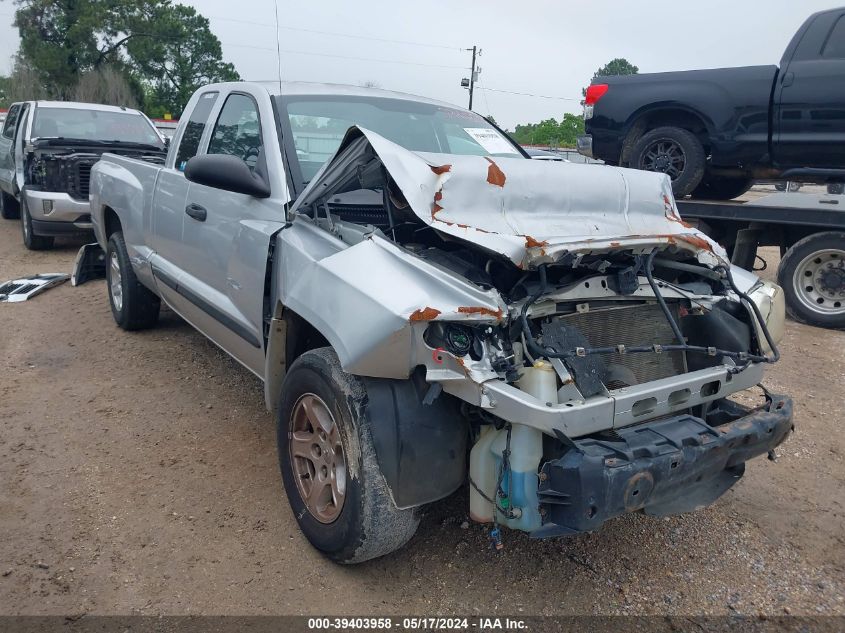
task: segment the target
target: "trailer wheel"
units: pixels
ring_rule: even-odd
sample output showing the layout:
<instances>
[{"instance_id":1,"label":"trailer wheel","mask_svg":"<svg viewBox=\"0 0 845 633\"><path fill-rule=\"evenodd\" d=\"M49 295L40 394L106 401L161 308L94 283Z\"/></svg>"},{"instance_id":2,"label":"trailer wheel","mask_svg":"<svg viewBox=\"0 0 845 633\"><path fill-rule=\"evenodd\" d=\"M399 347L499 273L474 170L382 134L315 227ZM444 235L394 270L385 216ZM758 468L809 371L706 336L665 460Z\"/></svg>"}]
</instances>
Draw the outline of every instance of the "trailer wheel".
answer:
<instances>
[{"instance_id":1,"label":"trailer wheel","mask_svg":"<svg viewBox=\"0 0 845 633\"><path fill-rule=\"evenodd\" d=\"M335 562L358 563L387 554L403 546L415 533L419 520L414 509L398 509L394 504L377 460L370 428L366 389L359 379L343 371L332 348L320 348L305 353L296 360L288 371L283 384L277 421L277 440L281 473L288 500L301 530L313 546Z\"/></svg>"},{"instance_id":2,"label":"trailer wheel","mask_svg":"<svg viewBox=\"0 0 845 633\"><path fill-rule=\"evenodd\" d=\"M20 212L19 204L18 203L13 196L4 192L0 192L0 217L11 220L19 218Z\"/></svg>"},{"instance_id":3,"label":"trailer wheel","mask_svg":"<svg viewBox=\"0 0 845 633\"><path fill-rule=\"evenodd\" d=\"M728 177L707 175L692 193L692 198L699 198L705 200L730 200L738 197L747 192L753 184L753 179L745 177Z\"/></svg>"},{"instance_id":4,"label":"trailer wheel","mask_svg":"<svg viewBox=\"0 0 845 633\"><path fill-rule=\"evenodd\" d=\"M784 290L788 314L798 321L819 327L834 328L845 328L845 232L825 232L811 235L800 240L786 251L778 270L778 282Z\"/></svg>"},{"instance_id":5,"label":"trailer wheel","mask_svg":"<svg viewBox=\"0 0 845 633\"><path fill-rule=\"evenodd\" d=\"M702 144L694 134L682 128L665 126L648 131L636 141L631 150L630 166L640 169L665 173L671 178L673 191L676 197L681 198L691 193L701 182L704 176L706 156Z\"/></svg>"},{"instance_id":6,"label":"trailer wheel","mask_svg":"<svg viewBox=\"0 0 845 633\"><path fill-rule=\"evenodd\" d=\"M109 238L106 255L106 276L109 300L114 320L120 328L129 331L151 328L158 320L160 309L160 298L139 282L133 270L122 232L117 230Z\"/></svg>"}]
</instances>

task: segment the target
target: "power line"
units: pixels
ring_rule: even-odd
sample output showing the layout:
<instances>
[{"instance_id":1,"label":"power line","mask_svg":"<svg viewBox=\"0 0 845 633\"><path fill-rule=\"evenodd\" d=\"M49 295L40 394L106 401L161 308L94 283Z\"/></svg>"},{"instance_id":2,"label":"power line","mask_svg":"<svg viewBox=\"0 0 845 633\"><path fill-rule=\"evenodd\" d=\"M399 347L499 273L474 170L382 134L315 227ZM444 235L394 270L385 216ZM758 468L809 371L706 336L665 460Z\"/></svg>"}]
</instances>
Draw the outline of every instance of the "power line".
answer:
<instances>
[{"instance_id":1,"label":"power line","mask_svg":"<svg viewBox=\"0 0 845 633\"><path fill-rule=\"evenodd\" d=\"M337 58L351 60L405 65L451 69L465 70L465 67L461 66L442 65L403 61L399 60L391 60L372 58L357 57L353 56L324 53L319 53L308 51L302 51L286 49L281 49L280 52L284 53L308 55L322 57Z\"/></svg>"},{"instance_id":2,"label":"power line","mask_svg":"<svg viewBox=\"0 0 845 633\"><path fill-rule=\"evenodd\" d=\"M486 87L483 89L490 91L503 93L516 95L559 100L576 101L580 102L583 98L562 97L556 96L542 95L530 93L518 92L500 89Z\"/></svg>"},{"instance_id":3,"label":"power line","mask_svg":"<svg viewBox=\"0 0 845 633\"><path fill-rule=\"evenodd\" d=\"M390 39L358 35L288 26L280 25L279 28L292 31L347 38L373 41L396 44L402 44L433 48L437 48L456 51L463 50L459 47L445 45L404 40ZM259 22L220 16L206 16L215 19L226 21L266 27L271 27L271 25Z\"/></svg>"}]
</instances>

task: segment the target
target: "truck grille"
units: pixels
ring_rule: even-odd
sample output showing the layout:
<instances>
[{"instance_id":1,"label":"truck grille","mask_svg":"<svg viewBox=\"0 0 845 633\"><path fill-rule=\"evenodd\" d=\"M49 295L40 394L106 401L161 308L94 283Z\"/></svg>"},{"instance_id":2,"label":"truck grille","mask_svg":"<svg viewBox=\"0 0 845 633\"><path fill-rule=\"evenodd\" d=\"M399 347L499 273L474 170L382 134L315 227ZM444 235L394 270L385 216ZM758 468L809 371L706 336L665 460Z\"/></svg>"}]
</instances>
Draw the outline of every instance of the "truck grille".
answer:
<instances>
[{"instance_id":1,"label":"truck grille","mask_svg":"<svg viewBox=\"0 0 845 633\"><path fill-rule=\"evenodd\" d=\"M369 224L379 227L384 227L389 226L389 217L383 205L361 205L329 203L328 208L331 213L338 216L342 220L358 224Z\"/></svg>"},{"instance_id":2,"label":"truck grille","mask_svg":"<svg viewBox=\"0 0 845 633\"><path fill-rule=\"evenodd\" d=\"M667 345L676 343L672 330L659 306L654 303L632 306L591 311L562 316L566 324L577 328L588 340L592 347L629 346L654 344ZM611 390L629 386L633 377L635 385L687 372L684 352L675 351L661 353L601 354L600 358L608 370L604 385ZM679 319L677 305L670 305L674 318Z\"/></svg>"},{"instance_id":3,"label":"truck grille","mask_svg":"<svg viewBox=\"0 0 845 633\"><path fill-rule=\"evenodd\" d=\"M94 162L86 162L80 161L75 164L72 191L70 192L73 197L87 200L89 196L91 172Z\"/></svg>"}]
</instances>

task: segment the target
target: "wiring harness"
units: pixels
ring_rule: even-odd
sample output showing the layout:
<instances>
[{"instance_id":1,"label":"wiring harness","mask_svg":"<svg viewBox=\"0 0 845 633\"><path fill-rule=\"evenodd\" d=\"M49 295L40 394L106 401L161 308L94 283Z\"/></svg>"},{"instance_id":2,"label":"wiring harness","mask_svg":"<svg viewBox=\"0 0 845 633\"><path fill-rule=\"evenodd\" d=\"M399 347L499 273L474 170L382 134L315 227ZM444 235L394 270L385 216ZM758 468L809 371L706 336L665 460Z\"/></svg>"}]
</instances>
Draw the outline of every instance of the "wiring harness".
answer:
<instances>
[{"instance_id":1,"label":"wiring harness","mask_svg":"<svg viewBox=\"0 0 845 633\"><path fill-rule=\"evenodd\" d=\"M751 362L760 362L773 363L779 361L780 353L768 330L764 319L758 307L751 298L737 287L729 267L723 266L716 267L714 271L721 271L731 290L750 307L772 352L771 356L724 350L714 347L707 347L687 344L677 322L668 307L653 276L656 249L648 255L643 268L647 280L663 313L669 324L678 343L669 345L654 344L631 346L619 345L611 347L586 348L582 347L561 351L542 347L532 335L528 318L528 310L547 290L546 263L538 268L540 283L538 290L530 296L523 306L520 315L521 327L528 350L532 356L563 359L599 354L620 353L658 353L680 351L705 354L709 356L722 356L737 360L746 365Z\"/></svg>"}]
</instances>

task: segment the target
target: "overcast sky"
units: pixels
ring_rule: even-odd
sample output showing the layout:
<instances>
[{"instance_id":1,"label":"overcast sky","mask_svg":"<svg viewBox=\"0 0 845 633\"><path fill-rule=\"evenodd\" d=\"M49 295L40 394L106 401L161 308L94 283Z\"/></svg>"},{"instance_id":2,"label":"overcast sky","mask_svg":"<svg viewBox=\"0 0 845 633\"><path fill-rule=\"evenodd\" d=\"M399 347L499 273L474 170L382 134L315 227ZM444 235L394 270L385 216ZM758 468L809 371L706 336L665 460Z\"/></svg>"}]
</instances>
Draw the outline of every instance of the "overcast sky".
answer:
<instances>
[{"instance_id":1,"label":"overcast sky","mask_svg":"<svg viewBox=\"0 0 845 633\"><path fill-rule=\"evenodd\" d=\"M791 36L810 13L842 4L834 0L710 0L706 2L597 0L587 2L539 0L514 1L430 0L421 3L398 0L323 0L307 3L297 0L278 0L283 79L360 84L371 81L383 88L424 95L462 105L467 103L467 91L458 84L469 73L470 53L460 50L477 44L484 52L477 62L482 69L473 109L483 114L491 114L506 127L580 111L581 90L596 69L615 57L625 57L645 72L777 63ZM277 75L274 0L188 0L207 17L223 45L224 55L246 80L273 80ZM18 42L16 30L11 27L13 6L10 0L0 1L0 72L7 73ZM563 98L554 99L506 94L493 89Z\"/></svg>"}]
</instances>

